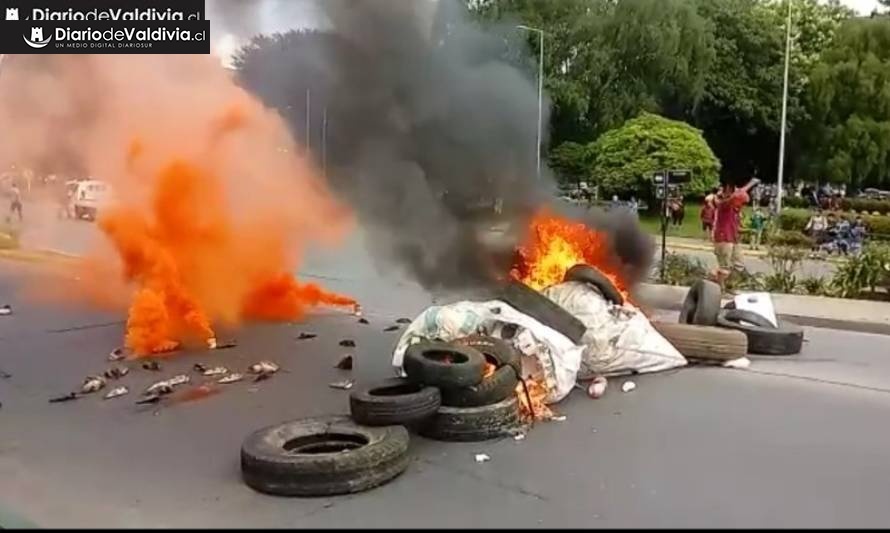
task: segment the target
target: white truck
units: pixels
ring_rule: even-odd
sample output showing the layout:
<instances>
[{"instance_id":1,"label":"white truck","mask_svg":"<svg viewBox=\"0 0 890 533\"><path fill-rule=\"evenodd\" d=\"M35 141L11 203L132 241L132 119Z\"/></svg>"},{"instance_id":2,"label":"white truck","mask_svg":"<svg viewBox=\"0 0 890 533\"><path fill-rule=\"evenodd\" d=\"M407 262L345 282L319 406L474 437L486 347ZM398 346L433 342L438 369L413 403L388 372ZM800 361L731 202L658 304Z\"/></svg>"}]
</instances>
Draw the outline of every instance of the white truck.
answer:
<instances>
[{"instance_id":1,"label":"white truck","mask_svg":"<svg viewBox=\"0 0 890 533\"><path fill-rule=\"evenodd\" d=\"M72 181L67 183L68 190L69 206L68 213L78 220L82 219L95 220L98 214L99 210L109 203L112 192L109 184L98 180L89 179L89 180Z\"/></svg>"}]
</instances>

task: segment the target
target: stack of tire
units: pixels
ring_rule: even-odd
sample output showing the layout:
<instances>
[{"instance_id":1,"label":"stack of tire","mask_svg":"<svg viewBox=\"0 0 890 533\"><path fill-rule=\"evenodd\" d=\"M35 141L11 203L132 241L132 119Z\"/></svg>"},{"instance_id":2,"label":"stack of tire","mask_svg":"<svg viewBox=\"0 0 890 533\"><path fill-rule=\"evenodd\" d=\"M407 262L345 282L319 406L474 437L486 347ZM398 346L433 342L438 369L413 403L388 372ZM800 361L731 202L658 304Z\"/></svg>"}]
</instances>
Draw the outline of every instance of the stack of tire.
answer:
<instances>
[{"instance_id":1,"label":"stack of tire","mask_svg":"<svg viewBox=\"0 0 890 533\"><path fill-rule=\"evenodd\" d=\"M657 324L657 329L689 359L731 359L749 354L781 356L799 354L802 348L804 335L801 327L793 323L779 319L776 326L766 318L752 311L735 309L732 301L721 309L721 290L718 284L703 279L691 287L681 309L679 320L680 324Z\"/></svg>"},{"instance_id":2,"label":"stack of tire","mask_svg":"<svg viewBox=\"0 0 890 533\"><path fill-rule=\"evenodd\" d=\"M398 424L407 426L424 436L435 440L472 442L500 438L516 430L521 424L520 410L515 392L521 373L521 357L515 349L501 339L485 336L470 336L450 343L434 342L423 342L412 345L406 351L402 367L407 377L393 379L355 391L350 397L350 409L353 419L358 423L372 426ZM493 372L486 373L486 363L490 364Z\"/></svg>"},{"instance_id":3,"label":"stack of tire","mask_svg":"<svg viewBox=\"0 0 890 533\"><path fill-rule=\"evenodd\" d=\"M353 390L350 396L350 417L338 416L303 419L267 427L248 436L241 448L242 476L246 484L257 491L273 495L312 497L356 493L374 488L390 481L405 471L409 463L409 428L429 438L447 441L479 441L502 437L516 431L521 424L519 407L515 394L521 370L520 356L508 343L494 337L472 336L450 343L424 342L413 345L406 352L403 366L407 377L389 379ZM486 373L486 362L493 364L494 372Z\"/></svg>"}]
</instances>

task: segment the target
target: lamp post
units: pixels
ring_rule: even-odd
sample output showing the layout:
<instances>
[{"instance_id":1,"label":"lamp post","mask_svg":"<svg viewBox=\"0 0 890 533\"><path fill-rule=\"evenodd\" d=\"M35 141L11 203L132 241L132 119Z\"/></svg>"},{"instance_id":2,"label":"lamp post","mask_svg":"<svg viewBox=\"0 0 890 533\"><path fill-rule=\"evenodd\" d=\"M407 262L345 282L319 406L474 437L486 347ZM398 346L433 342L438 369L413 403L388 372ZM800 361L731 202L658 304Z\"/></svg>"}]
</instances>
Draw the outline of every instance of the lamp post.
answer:
<instances>
[{"instance_id":1,"label":"lamp post","mask_svg":"<svg viewBox=\"0 0 890 533\"><path fill-rule=\"evenodd\" d=\"M536 140L536 171L537 179L541 180L542 135L543 137L543 90L544 68L544 31L540 29L529 27L524 25L520 25L516 28L539 33L539 58L538 81L538 122Z\"/></svg>"},{"instance_id":2,"label":"lamp post","mask_svg":"<svg viewBox=\"0 0 890 533\"><path fill-rule=\"evenodd\" d=\"M786 0L788 3L788 8L786 26L786 41L783 90L782 103L780 141L777 180L776 211L780 212L782 207L783 187L786 131L788 89L789 81L790 56L791 48L792 0Z\"/></svg>"}]
</instances>

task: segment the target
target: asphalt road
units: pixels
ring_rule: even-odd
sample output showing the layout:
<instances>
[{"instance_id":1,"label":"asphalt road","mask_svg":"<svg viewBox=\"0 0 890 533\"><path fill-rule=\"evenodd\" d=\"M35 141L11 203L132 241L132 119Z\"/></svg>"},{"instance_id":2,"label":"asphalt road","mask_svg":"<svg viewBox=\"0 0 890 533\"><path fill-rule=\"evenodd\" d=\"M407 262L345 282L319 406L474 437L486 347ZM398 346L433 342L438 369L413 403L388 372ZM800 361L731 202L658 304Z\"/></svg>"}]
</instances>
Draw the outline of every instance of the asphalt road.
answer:
<instances>
[{"instance_id":1,"label":"asphalt road","mask_svg":"<svg viewBox=\"0 0 890 533\"><path fill-rule=\"evenodd\" d=\"M0 504L45 527L708 527L837 527L884 526L890 522L886 496L890 491L890 430L884 422L890 413L890 367L885 337L808 328L804 354L788 359L755 359L750 371L698 368L633 378L639 387L631 393L620 393L620 380L612 380L604 398L594 401L577 391L557 408L568 420L536 425L526 439L470 444L439 443L412 437L413 462L406 473L388 485L363 494L325 499L282 499L256 494L240 482L238 453L242 439L249 431L285 420L347 411L347 393L327 386L349 374L331 367L344 351L337 342L344 338L356 339L356 369L350 374L362 381L390 375L390 351L399 334L382 332L397 316L412 316L430 302L432 296L394 274L384 278L371 266L357 238L340 253L313 253L302 269L336 290L351 293L360 299L372 324L360 325L353 317L326 312L303 324L254 325L237 333L238 349L181 355L165 362L161 376L137 369L123 380L135 392L109 402L95 396L64 404L48 404L47 399L76 387L85 375L103 370L108 351L122 342L122 315L29 302L19 292L33 266L0 262L0 301L12 303L15 314L0 318L0 368L13 375L0 381ZM287 370L264 382L233 384L220 394L196 402L157 408L135 407L133 394L153 380L187 370L196 362L211 362L239 368L264 357L277 361ZM298 341L293 338L302 330L318 333L316 340ZM476 464L474 453L489 453L491 462Z\"/></svg>"}]
</instances>

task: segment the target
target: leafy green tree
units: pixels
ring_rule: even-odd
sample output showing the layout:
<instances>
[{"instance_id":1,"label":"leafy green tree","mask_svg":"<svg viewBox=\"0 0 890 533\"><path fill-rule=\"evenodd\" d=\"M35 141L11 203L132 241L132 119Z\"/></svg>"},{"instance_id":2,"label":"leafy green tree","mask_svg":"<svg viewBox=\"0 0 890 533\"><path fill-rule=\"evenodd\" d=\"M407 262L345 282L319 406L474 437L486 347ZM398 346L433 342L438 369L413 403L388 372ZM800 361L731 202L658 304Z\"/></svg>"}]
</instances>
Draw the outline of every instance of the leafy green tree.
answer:
<instances>
[{"instance_id":1,"label":"leafy green tree","mask_svg":"<svg viewBox=\"0 0 890 533\"><path fill-rule=\"evenodd\" d=\"M692 170L692 180L685 190L693 194L703 194L718 183L720 163L702 136L702 132L687 124L648 113L643 113L620 127L605 133L595 142L591 149L594 155L592 172L595 183L601 186L607 194L638 194L645 197L652 191L651 180L654 171L678 169Z\"/></svg>"},{"instance_id":2,"label":"leafy green tree","mask_svg":"<svg viewBox=\"0 0 890 533\"><path fill-rule=\"evenodd\" d=\"M562 182L573 183L578 183L589 177L591 170L592 161L590 147L575 142L567 141L555 147L550 151L549 158L549 165L555 171Z\"/></svg>"},{"instance_id":3,"label":"leafy green tree","mask_svg":"<svg viewBox=\"0 0 890 533\"><path fill-rule=\"evenodd\" d=\"M811 172L832 181L848 183L854 187L890 184L890 17L850 19L841 26L833 45L814 68L808 93L808 102L813 116L807 139L807 165Z\"/></svg>"}]
</instances>

